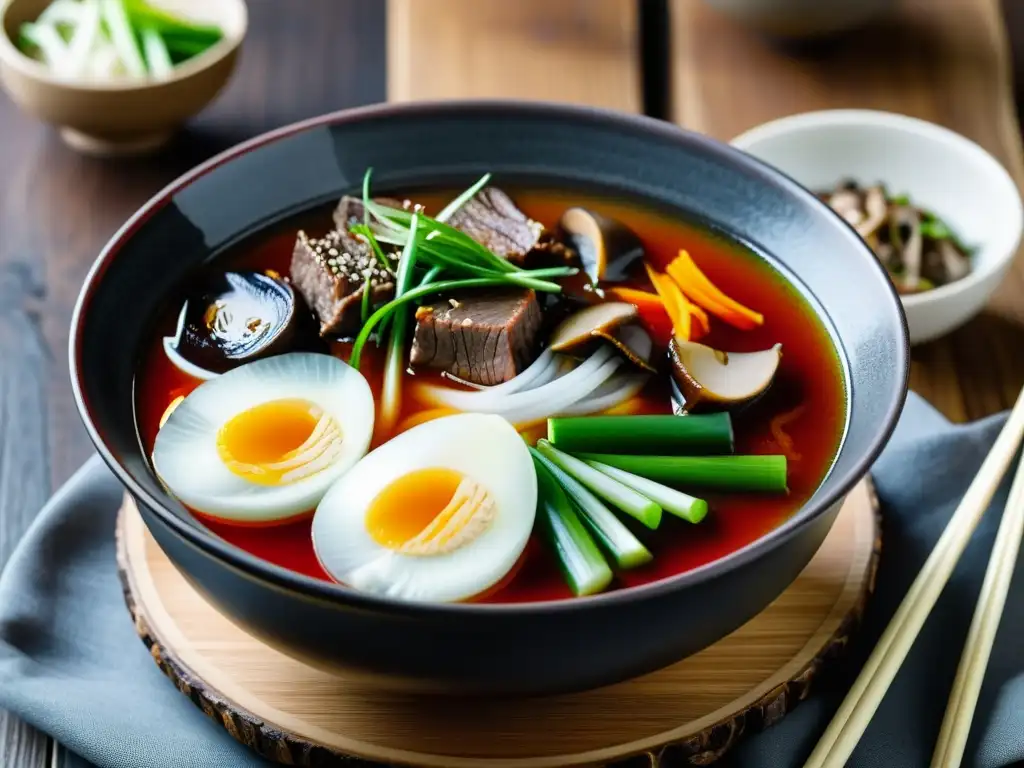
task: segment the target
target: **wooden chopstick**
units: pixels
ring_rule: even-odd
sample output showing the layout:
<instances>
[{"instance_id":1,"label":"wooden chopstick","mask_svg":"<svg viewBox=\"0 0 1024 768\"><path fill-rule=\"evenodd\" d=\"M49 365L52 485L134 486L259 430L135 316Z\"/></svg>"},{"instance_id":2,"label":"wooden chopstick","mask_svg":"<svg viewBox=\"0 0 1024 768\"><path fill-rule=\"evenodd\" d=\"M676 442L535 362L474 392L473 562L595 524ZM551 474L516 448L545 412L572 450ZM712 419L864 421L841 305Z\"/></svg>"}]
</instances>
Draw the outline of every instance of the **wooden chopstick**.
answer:
<instances>
[{"instance_id":1,"label":"wooden chopstick","mask_svg":"<svg viewBox=\"0 0 1024 768\"><path fill-rule=\"evenodd\" d=\"M998 487L1024 436L1024 389L1022 389L1004 426L938 541L850 690L806 763L804 768L843 768L880 703L948 580L979 521Z\"/></svg>"},{"instance_id":2,"label":"wooden chopstick","mask_svg":"<svg viewBox=\"0 0 1024 768\"><path fill-rule=\"evenodd\" d=\"M958 768L961 763L980 691L1013 576L1024 530L1024 460L1019 464L992 550L976 608L958 668L930 768Z\"/></svg>"}]
</instances>

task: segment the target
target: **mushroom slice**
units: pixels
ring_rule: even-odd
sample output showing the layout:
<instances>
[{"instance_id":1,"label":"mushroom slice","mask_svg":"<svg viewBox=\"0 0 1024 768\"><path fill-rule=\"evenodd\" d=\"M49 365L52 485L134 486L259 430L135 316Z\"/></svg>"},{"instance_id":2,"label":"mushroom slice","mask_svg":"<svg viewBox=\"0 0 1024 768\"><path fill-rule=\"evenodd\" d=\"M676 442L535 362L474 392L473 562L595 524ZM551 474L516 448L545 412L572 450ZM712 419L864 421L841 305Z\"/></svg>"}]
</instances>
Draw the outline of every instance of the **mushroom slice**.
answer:
<instances>
[{"instance_id":1,"label":"mushroom slice","mask_svg":"<svg viewBox=\"0 0 1024 768\"><path fill-rule=\"evenodd\" d=\"M749 403L761 396L770 386L776 374L782 355L781 343L766 350L748 353L723 352L699 343L673 338L669 346L669 355L672 377L683 399L683 409L689 412L730 410Z\"/></svg>"},{"instance_id":2,"label":"mushroom slice","mask_svg":"<svg viewBox=\"0 0 1024 768\"><path fill-rule=\"evenodd\" d=\"M553 351L573 354L588 347L593 343L594 335L598 333L611 334L621 326L636 320L639 316L637 308L632 304L625 302L603 302L590 305L569 315L554 329L549 340L549 346Z\"/></svg>"},{"instance_id":3,"label":"mushroom slice","mask_svg":"<svg viewBox=\"0 0 1024 768\"><path fill-rule=\"evenodd\" d=\"M900 253L903 269L903 274L897 289L901 292L913 292L919 290L923 258L923 241L919 211L911 206L898 206L892 210L889 217L890 239Z\"/></svg>"},{"instance_id":4,"label":"mushroom slice","mask_svg":"<svg viewBox=\"0 0 1024 768\"><path fill-rule=\"evenodd\" d=\"M831 208L852 226L858 226L864 219L865 213L862 207L861 196L857 190L840 187L827 197L826 201Z\"/></svg>"},{"instance_id":5,"label":"mushroom slice","mask_svg":"<svg viewBox=\"0 0 1024 768\"><path fill-rule=\"evenodd\" d=\"M620 282L629 276L631 269L640 263L644 256L644 248L638 236L621 222L581 207L574 207L565 211L560 220L559 225L564 237L579 254L583 269L593 284L601 282Z\"/></svg>"},{"instance_id":6,"label":"mushroom slice","mask_svg":"<svg viewBox=\"0 0 1024 768\"><path fill-rule=\"evenodd\" d=\"M948 239L938 240L938 246L945 271L945 282L951 282L962 279L969 274L971 267L969 259Z\"/></svg>"},{"instance_id":7,"label":"mushroom slice","mask_svg":"<svg viewBox=\"0 0 1024 768\"><path fill-rule=\"evenodd\" d=\"M164 349L170 360L185 373L198 379L210 379L234 367L253 360L286 351L292 347L300 321L300 313L296 310L299 300L290 284L281 279L259 272L226 272L209 281L185 301L179 314L175 335L164 338Z\"/></svg>"},{"instance_id":8,"label":"mushroom slice","mask_svg":"<svg viewBox=\"0 0 1024 768\"><path fill-rule=\"evenodd\" d=\"M885 222L889 209L884 190L879 185L868 188L864 196L864 208L866 215L861 221L855 224L855 228L860 236L867 239L874 236L877 231Z\"/></svg>"},{"instance_id":9,"label":"mushroom slice","mask_svg":"<svg viewBox=\"0 0 1024 768\"><path fill-rule=\"evenodd\" d=\"M655 372L655 368L651 363L654 345L650 335L639 325L632 324L619 327L613 331L598 330L594 332L594 336L604 339L613 345L629 362L646 371Z\"/></svg>"}]
</instances>

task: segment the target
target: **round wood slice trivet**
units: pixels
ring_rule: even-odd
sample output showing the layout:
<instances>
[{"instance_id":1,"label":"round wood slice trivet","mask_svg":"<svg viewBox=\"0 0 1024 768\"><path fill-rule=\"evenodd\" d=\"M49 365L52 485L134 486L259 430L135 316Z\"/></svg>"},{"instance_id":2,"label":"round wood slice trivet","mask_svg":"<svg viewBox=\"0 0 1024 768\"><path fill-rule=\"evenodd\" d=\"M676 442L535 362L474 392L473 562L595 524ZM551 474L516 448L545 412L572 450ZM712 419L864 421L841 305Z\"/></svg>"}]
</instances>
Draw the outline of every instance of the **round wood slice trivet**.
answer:
<instances>
[{"instance_id":1,"label":"round wood slice trivet","mask_svg":"<svg viewBox=\"0 0 1024 768\"><path fill-rule=\"evenodd\" d=\"M620 766L707 765L721 756L747 732L775 724L805 696L820 667L842 651L872 589L880 542L878 505L867 480L852 492L821 549L789 589L764 611L734 633L696 655L650 675L586 693L529 700L427 700L381 691L319 671L285 656L249 636L204 601L184 579L155 543L131 501L126 499L118 522L118 560L127 602L137 629L159 667L189 698L239 740L265 756L290 765L347 767L403 764L441 768L541 768L598 764Z\"/></svg>"}]
</instances>

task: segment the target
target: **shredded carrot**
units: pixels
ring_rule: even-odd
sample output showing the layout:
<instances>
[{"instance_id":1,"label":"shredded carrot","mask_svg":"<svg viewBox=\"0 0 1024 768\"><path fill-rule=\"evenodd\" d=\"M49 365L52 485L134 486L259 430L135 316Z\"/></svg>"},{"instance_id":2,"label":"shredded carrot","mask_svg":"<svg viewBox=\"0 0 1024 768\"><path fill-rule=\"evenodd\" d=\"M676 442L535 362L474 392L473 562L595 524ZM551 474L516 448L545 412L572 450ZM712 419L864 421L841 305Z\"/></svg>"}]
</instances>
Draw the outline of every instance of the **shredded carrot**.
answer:
<instances>
[{"instance_id":1,"label":"shredded carrot","mask_svg":"<svg viewBox=\"0 0 1024 768\"><path fill-rule=\"evenodd\" d=\"M707 313L697 305L692 302L688 302L688 308L691 315L700 327L700 333L693 332L695 329L691 328L692 337L691 340L695 340L700 337L710 332L710 323Z\"/></svg>"},{"instance_id":2,"label":"shredded carrot","mask_svg":"<svg viewBox=\"0 0 1024 768\"><path fill-rule=\"evenodd\" d=\"M655 270L650 265L644 264L650 279L672 321L674 331L676 336L683 340L691 340L691 314L689 310L689 303L681 291L668 276Z\"/></svg>"},{"instance_id":3,"label":"shredded carrot","mask_svg":"<svg viewBox=\"0 0 1024 768\"><path fill-rule=\"evenodd\" d=\"M660 296L651 292L625 287L615 286L607 289L608 295L625 302L630 303L637 307L642 322L657 344L664 346L668 344L674 334L674 325Z\"/></svg>"},{"instance_id":4,"label":"shredded carrot","mask_svg":"<svg viewBox=\"0 0 1024 768\"><path fill-rule=\"evenodd\" d=\"M662 299L656 294L637 289L619 286L614 286L607 289L607 293L622 301L634 304L642 312L645 310L655 311L665 309Z\"/></svg>"},{"instance_id":5,"label":"shredded carrot","mask_svg":"<svg viewBox=\"0 0 1024 768\"><path fill-rule=\"evenodd\" d=\"M678 256L668 265L666 272L678 285L688 299L699 305L708 312L738 328L748 330L763 324L764 320L763 315L746 307L727 296L710 281L700 270L685 250L680 250Z\"/></svg>"}]
</instances>

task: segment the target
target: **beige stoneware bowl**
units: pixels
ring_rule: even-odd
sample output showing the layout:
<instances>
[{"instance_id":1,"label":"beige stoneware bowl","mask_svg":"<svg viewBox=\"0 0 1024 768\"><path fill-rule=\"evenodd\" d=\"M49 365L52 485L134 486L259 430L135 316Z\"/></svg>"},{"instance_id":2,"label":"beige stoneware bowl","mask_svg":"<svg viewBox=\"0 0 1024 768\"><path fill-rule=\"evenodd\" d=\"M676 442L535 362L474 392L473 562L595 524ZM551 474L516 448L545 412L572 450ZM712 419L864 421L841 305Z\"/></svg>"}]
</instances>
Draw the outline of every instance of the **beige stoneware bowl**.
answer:
<instances>
[{"instance_id":1,"label":"beige stoneware bowl","mask_svg":"<svg viewBox=\"0 0 1024 768\"><path fill-rule=\"evenodd\" d=\"M58 77L42 64L23 54L14 44L20 24L36 19L50 0L0 0L0 80L11 99L24 111L58 128L63 139L76 149L92 154L138 154L161 147L190 118L207 106L222 90L234 71L248 23L247 8L243 0L161 0L152 4L182 13L198 21L218 24L224 32L224 38L210 49L179 66L168 79L110 84L102 83L80 83Z\"/></svg>"}]
</instances>

